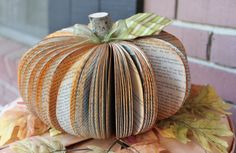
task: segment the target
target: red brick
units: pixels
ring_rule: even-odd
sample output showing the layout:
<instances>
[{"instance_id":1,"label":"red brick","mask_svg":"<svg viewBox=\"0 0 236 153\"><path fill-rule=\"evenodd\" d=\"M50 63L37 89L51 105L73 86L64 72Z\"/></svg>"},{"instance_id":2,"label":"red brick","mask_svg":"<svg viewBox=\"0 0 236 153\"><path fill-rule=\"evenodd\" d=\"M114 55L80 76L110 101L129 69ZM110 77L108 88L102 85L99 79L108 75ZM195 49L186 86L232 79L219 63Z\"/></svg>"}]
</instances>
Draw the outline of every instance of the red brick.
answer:
<instances>
[{"instance_id":1,"label":"red brick","mask_svg":"<svg viewBox=\"0 0 236 153\"><path fill-rule=\"evenodd\" d=\"M164 16L171 18L174 18L175 16L175 0L145 0L144 3L144 11L147 12L151 12L159 15Z\"/></svg>"},{"instance_id":2,"label":"red brick","mask_svg":"<svg viewBox=\"0 0 236 153\"><path fill-rule=\"evenodd\" d=\"M215 87L219 95L226 100L234 102L236 105L236 93L235 95L236 87L236 73L235 69L232 69L231 71L222 67L219 68L219 65L218 67L205 64L206 62L202 63L204 62L198 63L200 62L194 62L191 60L189 61L190 65L190 69L192 81L192 83L201 84L209 84Z\"/></svg>"},{"instance_id":3,"label":"red brick","mask_svg":"<svg viewBox=\"0 0 236 153\"><path fill-rule=\"evenodd\" d=\"M213 35L211 51L211 60L216 63L227 66L232 67L236 67L236 36L217 35L216 35Z\"/></svg>"},{"instance_id":4,"label":"red brick","mask_svg":"<svg viewBox=\"0 0 236 153\"><path fill-rule=\"evenodd\" d=\"M198 30L193 29L185 28L174 26L168 26L165 30L173 34L180 39L183 43L186 49L188 55L194 57L203 59L207 59L206 58L207 53L206 53L209 36L209 32Z\"/></svg>"},{"instance_id":5,"label":"red brick","mask_svg":"<svg viewBox=\"0 0 236 153\"><path fill-rule=\"evenodd\" d=\"M236 11L236 1L234 0L179 0L178 9L178 14L177 18L181 20L185 20L195 22L210 24L223 26L236 27L236 15L235 17Z\"/></svg>"}]
</instances>

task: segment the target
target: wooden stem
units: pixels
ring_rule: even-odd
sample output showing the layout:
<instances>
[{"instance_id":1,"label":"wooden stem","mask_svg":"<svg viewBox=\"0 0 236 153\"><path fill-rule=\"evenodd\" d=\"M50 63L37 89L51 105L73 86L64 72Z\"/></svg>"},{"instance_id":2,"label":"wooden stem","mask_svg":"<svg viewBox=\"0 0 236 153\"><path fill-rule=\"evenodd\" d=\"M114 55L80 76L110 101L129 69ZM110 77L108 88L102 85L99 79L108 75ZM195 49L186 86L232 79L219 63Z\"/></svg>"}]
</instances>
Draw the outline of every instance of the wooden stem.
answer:
<instances>
[{"instance_id":1,"label":"wooden stem","mask_svg":"<svg viewBox=\"0 0 236 153\"><path fill-rule=\"evenodd\" d=\"M89 15L89 18L91 26L92 31L99 37L102 38L108 33L112 25L111 19L108 13L104 12L97 12L99 13L94 13Z\"/></svg>"}]
</instances>

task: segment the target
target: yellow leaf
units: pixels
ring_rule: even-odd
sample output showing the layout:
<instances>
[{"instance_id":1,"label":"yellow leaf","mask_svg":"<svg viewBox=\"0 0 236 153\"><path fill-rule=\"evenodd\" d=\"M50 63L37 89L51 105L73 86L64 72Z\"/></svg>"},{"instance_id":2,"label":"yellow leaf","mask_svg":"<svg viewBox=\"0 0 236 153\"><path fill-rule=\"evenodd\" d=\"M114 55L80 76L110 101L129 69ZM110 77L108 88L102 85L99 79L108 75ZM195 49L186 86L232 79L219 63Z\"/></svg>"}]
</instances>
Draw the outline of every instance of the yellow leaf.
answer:
<instances>
[{"instance_id":1,"label":"yellow leaf","mask_svg":"<svg viewBox=\"0 0 236 153\"><path fill-rule=\"evenodd\" d=\"M197 141L198 142L199 142L202 147L206 150L210 152L211 152L211 149L209 145L209 142L206 136L201 135L197 133L193 132L194 137Z\"/></svg>"},{"instance_id":2,"label":"yellow leaf","mask_svg":"<svg viewBox=\"0 0 236 153\"><path fill-rule=\"evenodd\" d=\"M41 136L37 136L37 137L30 138L22 140L12 144L10 144L10 149L17 153L50 153L54 152L61 153L65 153L65 148L63 144L60 141L52 139L40 137Z\"/></svg>"},{"instance_id":3,"label":"yellow leaf","mask_svg":"<svg viewBox=\"0 0 236 153\"><path fill-rule=\"evenodd\" d=\"M183 143L187 143L190 138L194 138L204 149L210 152L214 149L221 153L227 153L227 149L228 145L227 142L222 139L222 136L232 136L233 134L229 128L221 123L222 115L230 114L226 111L230 108L230 105L224 102L217 94L214 88L208 85L206 86L192 86L191 93L190 95L181 108L176 114L167 119L159 121L158 126L160 130L160 134L164 137L170 138L174 138ZM189 138L188 134L194 136Z\"/></svg>"},{"instance_id":4,"label":"yellow leaf","mask_svg":"<svg viewBox=\"0 0 236 153\"><path fill-rule=\"evenodd\" d=\"M52 137L62 134L62 132L55 129L56 128L51 128L49 131L50 136Z\"/></svg>"},{"instance_id":5,"label":"yellow leaf","mask_svg":"<svg viewBox=\"0 0 236 153\"><path fill-rule=\"evenodd\" d=\"M176 138L181 142L185 144L191 140L187 138L189 137L187 136L188 132L188 128L184 126L176 125L176 129L175 127L176 131L175 130L176 135Z\"/></svg>"},{"instance_id":6,"label":"yellow leaf","mask_svg":"<svg viewBox=\"0 0 236 153\"><path fill-rule=\"evenodd\" d=\"M17 140L20 140L30 136L42 134L48 130L48 126L46 125L40 120L29 112L24 104L18 104L17 101L12 102L9 106L4 108L3 112L0 115L0 146L2 146L6 144L8 144Z\"/></svg>"},{"instance_id":7,"label":"yellow leaf","mask_svg":"<svg viewBox=\"0 0 236 153\"><path fill-rule=\"evenodd\" d=\"M9 124L7 127L0 129L1 132L0 135L1 133L0 146L3 146L6 142L11 143L11 141L10 141L12 137L13 131L14 133L14 128L15 128L14 124Z\"/></svg>"},{"instance_id":8,"label":"yellow leaf","mask_svg":"<svg viewBox=\"0 0 236 153\"><path fill-rule=\"evenodd\" d=\"M169 126L171 127L164 129L160 129L158 130L161 135L162 136L168 138L176 138L176 136L174 132L173 131L173 126Z\"/></svg>"}]
</instances>

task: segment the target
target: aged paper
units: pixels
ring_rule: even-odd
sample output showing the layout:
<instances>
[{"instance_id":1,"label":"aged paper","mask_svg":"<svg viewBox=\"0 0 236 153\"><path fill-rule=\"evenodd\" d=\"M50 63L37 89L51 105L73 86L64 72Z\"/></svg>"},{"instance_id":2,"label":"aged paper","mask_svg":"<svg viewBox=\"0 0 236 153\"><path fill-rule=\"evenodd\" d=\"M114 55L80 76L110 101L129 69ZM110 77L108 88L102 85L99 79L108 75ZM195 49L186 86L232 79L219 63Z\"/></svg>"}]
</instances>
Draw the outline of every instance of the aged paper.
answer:
<instances>
[{"instance_id":1,"label":"aged paper","mask_svg":"<svg viewBox=\"0 0 236 153\"><path fill-rule=\"evenodd\" d=\"M188 87L186 84L188 84L187 79L186 67L187 63L182 60L185 56L183 54L181 59L180 55L176 52L177 48L173 47L168 43L159 39L150 38L148 39L141 39L134 42L144 51L144 52L148 58L151 63L153 69L155 73L157 86L158 94L159 109L158 118L165 118L170 116L177 112L183 103L186 97L186 91Z\"/></svg>"}]
</instances>

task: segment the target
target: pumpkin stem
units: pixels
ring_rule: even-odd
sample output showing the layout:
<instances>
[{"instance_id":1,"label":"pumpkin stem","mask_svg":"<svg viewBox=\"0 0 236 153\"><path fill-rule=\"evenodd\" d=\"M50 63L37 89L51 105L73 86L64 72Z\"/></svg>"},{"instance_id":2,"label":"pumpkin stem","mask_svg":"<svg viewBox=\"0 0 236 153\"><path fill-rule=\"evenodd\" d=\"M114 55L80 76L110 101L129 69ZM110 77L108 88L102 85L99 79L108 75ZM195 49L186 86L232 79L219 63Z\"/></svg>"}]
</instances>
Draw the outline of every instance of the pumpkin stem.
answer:
<instances>
[{"instance_id":1,"label":"pumpkin stem","mask_svg":"<svg viewBox=\"0 0 236 153\"><path fill-rule=\"evenodd\" d=\"M106 12L97 12L99 13L95 13L91 14L88 16L90 21L91 30L100 38L104 38L106 34L108 34L110 29L111 29L112 24L111 19L108 13Z\"/></svg>"}]
</instances>

